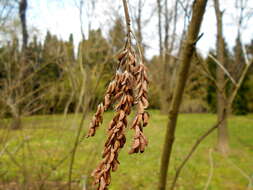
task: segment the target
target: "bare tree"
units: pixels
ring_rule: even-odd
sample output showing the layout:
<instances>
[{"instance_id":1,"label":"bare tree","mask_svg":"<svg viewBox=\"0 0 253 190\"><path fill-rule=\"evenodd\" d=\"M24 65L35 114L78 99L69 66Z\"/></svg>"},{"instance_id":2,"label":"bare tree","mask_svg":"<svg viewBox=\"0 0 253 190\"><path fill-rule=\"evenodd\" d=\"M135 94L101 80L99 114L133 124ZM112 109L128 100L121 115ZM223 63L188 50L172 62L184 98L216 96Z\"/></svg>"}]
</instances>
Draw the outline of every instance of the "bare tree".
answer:
<instances>
[{"instance_id":1,"label":"bare tree","mask_svg":"<svg viewBox=\"0 0 253 190\"><path fill-rule=\"evenodd\" d=\"M157 0L158 14L158 26L159 42L159 52L161 57L163 52L162 39L162 22L161 18L162 16L162 11L161 0Z\"/></svg>"},{"instance_id":2,"label":"bare tree","mask_svg":"<svg viewBox=\"0 0 253 190\"><path fill-rule=\"evenodd\" d=\"M198 138L192 147L178 167L177 167L175 176L174 177L170 190L174 190L176 186L176 183L179 177L182 170L193 154L197 149L200 144L211 134L215 131L226 118L228 115L229 109L227 108L231 107L240 88L249 70L253 63L253 60L249 61L247 58L244 68L240 74L239 78L235 83L231 90L231 92L227 97L227 105L222 111L221 120L218 120L217 123L210 128ZM222 90L218 88L217 82L205 66L206 65L202 65L206 76L214 82L214 86L216 84L218 90ZM195 55L200 62L198 54L195 51ZM222 69L223 72L227 73L229 71ZM218 66L222 64L216 62ZM202 64L204 63L199 63Z\"/></svg>"},{"instance_id":3,"label":"bare tree","mask_svg":"<svg viewBox=\"0 0 253 190\"><path fill-rule=\"evenodd\" d=\"M28 37L26 22L26 20L27 0L21 0L19 3L19 13L22 29L22 51L21 58L20 60L16 60L16 64L20 64L19 65L15 65L16 69L16 71L14 75L13 74L11 68L10 70L10 63L5 63L9 66L6 67L6 72L10 74L8 83L4 83L6 84L6 88L2 92L8 97L6 102L11 111L13 118L12 128L15 129L20 129L21 127L21 110L20 106L21 102L19 102L25 98L22 97L26 94L24 94L25 89L24 82L22 81L26 80L24 77L25 73L27 73L29 66L25 64L27 60L26 59L26 52ZM16 85L13 84L14 80L16 83ZM11 77L15 76L15 78Z\"/></svg>"},{"instance_id":4,"label":"bare tree","mask_svg":"<svg viewBox=\"0 0 253 190\"><path fill-rule=\"evenodd\" d=\"M169 7L168 0L165 0L164 7L165 7L164 20L165 20L164 27L164 49L163 56L161 61L163 65L162 68L162 72L161 89L160 87L161 93L160 97L161 103L161 109L162 113L168 113L170 102L171 104L172 96L173 86L175 82L175 78L177 63L176 65L177 61L175 58L172 54L172 53L175 49L177 24L178 20L178 1L175 1L173 6L169 9ZM171 35L170 31L172 31Z\"/></svg>"},{"instance_id":5,"label":"bare tree","mask_svg":"<svg viewBox=\"0 0 253 190\"><path fill-rule=\"evenodd\" d=\"M0 0L0 27L1 31L2 29L3 31L6 26L6 24L10 19L11 17L12 19L15 12L15 8L16 4L15 0Z\"/></svg>"},{"instance_id":6,"label":"bare tree","mask_svg":"<svg viewBox=\"0 0 253 190\"><path fill-rule=\"evenodd\" d=\"M238 17L236 18L237 22L237 34L235 52L235 60L234 65L231 65L230 68L226 69L225 46L225 40L223 34L223 24L222 20L224 11L222 12L220 9L220 4L219 0L214 0L214 5L217 23L217 62L219 66L217 68L217 107L218 121L222 121L219 126L218 129L218 143L217 145L218 151L225 155L229 152L229 133L227 125L227 118L232 109L232 103L228 103L228 95L227 91L228 87L228 83L225 77L226 76L231 80L234 85L238 79L242 71L245 66L245 58L247 57L246 52L243 52L243 46L241 40L241 32L243 25L244 21L250 18L246 10L247 6L247 0L235 0L235 6L239 11ZM223 111L225 109L227 109L226 114L224 119L222 120ZM231 93L232 89L229 89L229 93ZM241 55L244 54L244 56Z\"/></svg>"},{"instance_id":7,"label":"bare tree","mask_svg":"<svg viewBox=\"0 0 253 190\"><path fill-rule=\"evenodd\" d=\"M217 24L217 56L220 63L224 66L225 62L225 44L223 34L223 24L222 19L223 13L220 9L220 5L219 0L214 0L214 4L216 16ZM226 92L225 87L226 85L224 72L221 67L217 67L217 81L218 89L225 89L221 91L217 89L217 116L218 122L222 120L223 115L223 111L227 105L226 99ZM227 119L227 115L224 116L225 117L223 121L220 124L218 128L218 143L217 147L219 151L223 154L227 154L229 150L228 138Z\"/></svg>"}]
</instances>

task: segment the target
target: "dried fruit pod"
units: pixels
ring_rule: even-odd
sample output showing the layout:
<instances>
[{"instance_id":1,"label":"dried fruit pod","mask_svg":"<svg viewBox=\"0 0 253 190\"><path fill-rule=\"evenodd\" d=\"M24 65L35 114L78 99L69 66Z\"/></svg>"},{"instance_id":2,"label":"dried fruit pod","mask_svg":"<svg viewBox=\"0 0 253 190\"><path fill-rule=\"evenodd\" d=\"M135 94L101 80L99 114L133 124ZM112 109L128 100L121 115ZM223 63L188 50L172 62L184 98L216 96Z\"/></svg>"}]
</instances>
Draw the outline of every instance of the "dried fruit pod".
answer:
<instances>
[{"instance_id":1,"label":"dried fruit pod","mask_svg":"<svg viewBox=\"0 0 253 190\"><path fill-rule=\"evenodd\" d=\"M123 148L126 141L125 132L127 125L127 116L129 115L134 104L135 99L134 96L135 78L129 69L128 65L132 64L134 63L129 61L131 60L129 56L132 55L129 51L124 51L119 55L120 64L124 64L120 69L122 74L114 78L116 79L115 83L111 83L108 88L107 92L109 95L113 95L113 99L119 101L115 107L116 114L110 123L108 127L108 136L107 140L105 144L104 150L102 155L103 159L98 166L91 175L95 178L95 184L98 184L98 190L102 190L107 189L107 187L110 183L110 172L115 171L118 167L119 163L118 158L118 154L121 148ZM102 111L107 110L100 105L98 110ZM98 114L95 114L94 119L98 119L96 118L101 115L98 111ZM89 128L93 133L94 128ZM105 103L107 100L105 97ZM92 126L94 125L92 121Z\"/></svg>"},{"instance_id":2,"label":"dried fruit pod","mask_svg":"<svg viewBox=\"0 0 253 190\"><path fill-rule=\"evenodd\" d=\"M131 128L135 130L135 134L132 146L129 152L129 154L138 153L138 152L142 153L145 151L145 147L149 144L146 138L143 133L143 127L145 127L148 123L149 117L148 113L144 110L147 109L147 108L149 104L147 98L147 85L148 83L145 69L146 70L145 66L141 63L138 68L137 72L135 73L136 83L137 81L136 88L137 94L138 94L136 98L136 102L138 106L137 110L137 114L132 124Z\"/></svg>"},{"instance_id":3,"label":"dried fruit pod","mask_svg":"<svg viewBox=\"0 0 253 190\"><path fill-rule=\"evenodd\" d=\"M97 110L90 124L89 129L87 136L88 137L94 136L96 132L96 129L102 124L103 120L103 113L108 110L108 109L115 99L116 101L120 95L121 85L121 80L123 77L121 73L116 73L116 75L113 81L112 80L108 86L104 99L103 103L101 103L97 106Z\"/></svg>"},{"instance_id":4,"label":"dried fruit pod","mask_svg":"<svg viewBox=\"0 0 253 190\"><path fill-rule=\"evenodd\" d=\"M127 118L130 114L133 106L137 104L137 113L131 128L135 130L135 133L132 147L129 153L133 153L144 152L148 142L143 133L143 129L148 123L149 116L146 110L149 104L147 98L147 88L148 82L146 69L142 62L138 63L142 56L139 60L131 46L131 39L130 30L127 31L129 32L125 49L119 53L117 57L118 61L118 67L113 81L108 86L103 102L97 108L97 110L90 124L90 128L87 137L95 135L96 130L103 121L103 113L112 105L116 103L114 109L116 113L108 126L108 135L102 155L102 160L92 174L95 179L94 183L98 185L97 190L106 190L111 181L111 173L117 170L119 164L118 157L120 149L124 147L126 140L125 132L128 124Z\"/></svg>"}]
</instances>

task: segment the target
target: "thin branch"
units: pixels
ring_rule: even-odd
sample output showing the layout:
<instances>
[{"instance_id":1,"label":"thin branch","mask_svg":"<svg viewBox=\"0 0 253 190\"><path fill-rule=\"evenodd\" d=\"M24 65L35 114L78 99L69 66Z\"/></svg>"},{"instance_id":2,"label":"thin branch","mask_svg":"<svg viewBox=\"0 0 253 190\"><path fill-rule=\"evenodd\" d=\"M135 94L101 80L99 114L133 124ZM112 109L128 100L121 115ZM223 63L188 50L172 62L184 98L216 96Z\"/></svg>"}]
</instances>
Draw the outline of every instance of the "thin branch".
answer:
<instances>
[{"instance_id":1,"label":"thin branch","mask_svg":"<svg viewBox=\"0 0 253 190\"><path fill-rule=\"evenodd\" d=\"M204 63L201 61L199 56L197 52L195 50L195 56L198 62L202 68L203 70L203 72L202 72L204 76L205 76L212 81L215 86L220 93L224 96L224 91L223 89L225 88L220 88L218 84L217 83L216 79L215 78L211 73Z\"/></svg>"},{"instance_id":2,"label":"thin branch","mask_svg":"<svg viewBox=\"0 0 253 190\"><path fill-rule=\"evenodd\" d=\"M242 45L243 55L244 53L244 58L246 62L245 62L248 66L250 63L247 53L245 46L246 45Z\"/></svg>"},{"instance_id":3,"label":"thin branch","mask_svg":"<svg viewBox=\"0 0 253 190\"><path fill-rule=\"evenodd\" d=\"M217 129L221 122L223 122L223 120L222 120L217 123L217 124L212 127L201 136L199 137L193 146L190 151L185 158L178 168L177 167L176 173L171 186L170 190L174 190L175 189L177 180L181 172L181 171L187 162L191 157L196 150L200 143L216 129Z\"/></svg>"},{"instance_id":4,"label":"thin branch","mask_svg":"<svg viewBox=\"0 0 253 190\"><path fill-rule=\"evenodd\" d=\"M0 158L2 156L9 145L7 142L0 153Z\"/></svg>"},{"instance_id":5,"label":"thin branch","mask_svg":"<svg viewBox=\"0 0 253 190\"><path fill-rule=\"evenodd\" d=\"M128 43L131 44L131 36L130 38L131 32L131 22L129 14L129 10L128 7L127 2L126 0L122 0L123 2L125 17L126 24L127 28L127 31Z\"/></svg>"},{"instance_id":6,"label":"thin branch","mask_svg":"<svg viewBox=\"0 0 253 190\"><path fill-rule=\"evenodd\" d=\"M83 115L80 123L78 129L75 140L73 150L72 148L70 162L69 170L68 189L71 190L72 178L73 164L74 166L75 157L78 146L80 143L80 138L83 127L83 124L86 117L86 113L87 111L86 109L83 113Z\"/></svg>"},{"instance_id":7,"label":"thin branch","mask_svg":"<svg viewBox=\"0 0 253 190\"><path fill-rule=\"evenodd\" d=\"M209 149L209 158L210 166L210 170L207 182L205 186L204 190L208 190L208 188L210 185L213 175L214 166L212 154L213 150L211 149Z\"/></svg>"},{"instance_id":8,"label":"thin branch","mask_svg":"<svg viewBox=\"0 0 253 190\"><path fill-rule=\"evenodd\" d=\"M17 161L14 155L10 152L9 151L6 147L5 151L8 155L9 156L11 161L20 169L23 170L23 168L21 164Z\"/></svg>"},{"instance_id":9,"label":"thin branch","mask_svg":"<svg viewBox=\"0 0 253 190\"><path fill-rule=\"evenodd\" d=\"M213 55L209 54L208 56L214 60L216 64L220 67L229 78L236 87L237 85L237 83L236 82L227 70Z\"/></svg>"},{"instance_id":10,"label":"thin branch","mask_svg":"<svg viewBox=\"0 0 253 190\"><path fill-rule=\"evenodd\" d=\"M225 158L227 161L228 162L236 169L241 173L241 175L245 177L249 182L247 189L247 190L251 190L252 188L252 180L250 176L245 173L247 172L245 172L233 162L229 159L227 158Z\"/></svg>"},{"instance_id":11,"label":"thin branch","mask_svg":"<svg viewBox=\"0 0 253 190\"><path fill-rule=\"evenodd\" d=\"M231 106L236 96L238 91L242 84L246 76L246 73L247 75L249 69L253 63L253 61L252 61L247 64L246 65L246 66L243 71L238 83L238 85L236 85L232 93L232 94L229 99L229 103Z\"/></svg>"},{"instance_id":12,"label":"thin branch","mask_svg":"<svg viewBox=\"0 0 253 190\"><path fill-rule=\"evenodd\" d=\"M177 0L181 6L185 13L185 17L186 16L189 21L190 19L190 15L188 13L188 7L185 7L181 0Z\"/></svg>"}]
</instances>

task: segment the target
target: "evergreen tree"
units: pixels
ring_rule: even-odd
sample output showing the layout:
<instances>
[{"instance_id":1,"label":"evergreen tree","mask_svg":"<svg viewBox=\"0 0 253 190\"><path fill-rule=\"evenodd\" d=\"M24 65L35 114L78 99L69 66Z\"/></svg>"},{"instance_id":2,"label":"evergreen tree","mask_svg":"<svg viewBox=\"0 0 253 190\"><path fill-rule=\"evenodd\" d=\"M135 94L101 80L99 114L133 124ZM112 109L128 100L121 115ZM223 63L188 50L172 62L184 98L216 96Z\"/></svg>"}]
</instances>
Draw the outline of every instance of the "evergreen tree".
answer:
<instances>
[{"instance_id":1,"label":"evergreen tree","mask_svg":"<svg viewBox=\"0 0 253 190\"><path fill-rule=\"evenodd\" d=\"M42 62L43 62L42 66L47 65L41 70L40 75L40 80L47 82L55 80L59 78L60 76L61 70L59 66L60 63L59 62L61 58L61 43L56 36L52 36L48 30L45 40L42 52Z\"/></svg>"}]
</instances>

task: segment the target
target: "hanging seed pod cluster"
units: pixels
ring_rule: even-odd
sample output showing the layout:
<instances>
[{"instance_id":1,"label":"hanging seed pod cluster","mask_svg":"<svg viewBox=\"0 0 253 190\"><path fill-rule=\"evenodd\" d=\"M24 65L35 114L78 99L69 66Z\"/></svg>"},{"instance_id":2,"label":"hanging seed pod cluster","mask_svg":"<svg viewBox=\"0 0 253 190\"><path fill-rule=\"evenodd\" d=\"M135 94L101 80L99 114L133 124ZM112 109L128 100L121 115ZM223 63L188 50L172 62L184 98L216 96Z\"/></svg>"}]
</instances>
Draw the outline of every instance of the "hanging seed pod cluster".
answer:
<instances>
[{"instance_id":1,"label":"hanging seed pod cluster","mask_svg":"<svg viewBox=\"0 0 253 190\"><path fill-rule=\"evenodd\" d=\"M148 82L147 78L146 69L142 62L138 63L134 52L130 46L121 52L118 57L119 66L113 81L109 84L103 103L99 104L96 112L92 120L88 134L88 137L95 135L96 130L103 121L103 114L113 103L114 105L115 115L109 124L108 131L108 137L102 155L103 159L91 175L95 178L95 183L99 184L98 189L101 190L107 189L107 187L110 183L111 177L110 171L116 171L119 164L118 155L121 148L123 148L126 141L125 133L128 123L127 117L131 112L133 106L137 105L137 112L131 126L135 133L132 146L129 154L143 152L148 143L146 138L143 133L143 129L148 123L149 114L145 111L148 106L147 93L147 86Z\"/></svg>"},{"instance_id":2,"label":"hanging seed pod cluster","mask_svg":"<svg viewBox=\"0 0 253 190\"><path fill-rule=\"evenodd\" d=\"M136 113L134 119L130 125L134 132L133 142L129 154L143 152L148 144L146 137L144 136L143 129L148 123L149 115L146 111L148 106L147 93L148 80L145 66L144 66L141 55L138 57L131 45L131 38L130 21L126 1L123 0L128 30L127 37L127 41L124 50L118 54L118 67L114 78L110 83L107 89L103 102L97 106L97 110L90 124L90 126L87 137L94 136L98 128L103 121L103 114L110 106L114 106L115 114L108 126L108 137L106 141L102 155L103 159L102 160L92 174L95 180L94 183L98 185L98 190L107 190L111 180L111 172L117 170L119 164L118 157L120 149L124 147L126 140L125 132L128 125L128 118L134 106L136 106Z\"/></svg>"}]
</instances>

